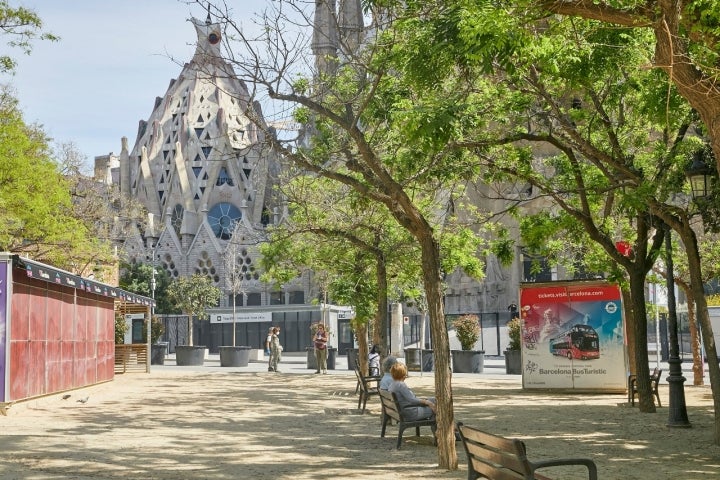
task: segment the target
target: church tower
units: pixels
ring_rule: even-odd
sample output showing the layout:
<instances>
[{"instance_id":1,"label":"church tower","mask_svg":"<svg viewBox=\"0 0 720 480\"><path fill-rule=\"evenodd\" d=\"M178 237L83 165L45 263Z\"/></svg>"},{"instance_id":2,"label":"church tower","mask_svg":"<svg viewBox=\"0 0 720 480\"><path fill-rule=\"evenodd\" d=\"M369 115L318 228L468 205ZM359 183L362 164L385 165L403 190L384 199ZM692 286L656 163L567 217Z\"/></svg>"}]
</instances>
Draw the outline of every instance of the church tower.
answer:
<instances>
[{"instance_id":1,"label":"church tower","mask_svg":"<svg viewBox=\"0 0 720 480\"><path fill-rule=\"evenodd\" d=\"M231 66L221 58L222 29L208 17L205 22L192 19L197 35L197 47L193 57L184 67L176 80L172 80L165 95L157 98L149 118L140 122L135 144L130 151L124 138L119 163L120 190L144 205L148 212L147 223L124 243L129 259L163 268L174 278L200 273L210 276L218 287L225 289L223 255L229 243L246 247L239 249L246 280L260 292L259 271L255 268L258 244L268 223L277 220L279 206L272 196L272 185L279 167L278 159L267 147L262 133L247 117L245 112L252 108L262 117L259 105L252 103L246 85L237 79Z\"/></svg>"}]
</instances>

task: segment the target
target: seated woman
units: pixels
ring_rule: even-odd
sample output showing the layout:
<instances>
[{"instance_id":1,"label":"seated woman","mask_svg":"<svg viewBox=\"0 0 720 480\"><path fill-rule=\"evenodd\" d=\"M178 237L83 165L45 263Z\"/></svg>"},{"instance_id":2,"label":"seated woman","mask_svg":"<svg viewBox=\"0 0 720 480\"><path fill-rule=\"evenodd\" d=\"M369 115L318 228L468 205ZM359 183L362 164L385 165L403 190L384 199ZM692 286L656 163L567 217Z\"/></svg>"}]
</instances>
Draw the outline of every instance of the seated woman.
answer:
<instances>
[{"instance_id":1,"label":"seated woman","mask_svg":"<svg viewBox=\"0 0 720 480\"><path fill-rule=\"evenodd\" d=\"M383 375L379 383L380 390L388 390L390 384L394 381L390 373L390 370L393 365L397 363L396 357L392 356L388 356L383 360L382 365Z\"/></svg>"},{"instance_id":2,"label":"seated woman","mask_svg":"<svg viewBox=\"0 0 720 480\"><path fill-rule=\"evenodd\" d=\"M436 403L434 398L418 398L405 383L405 378L407 378L407 367L402 363L397 362L389 369L393 380L387 391L394 393L405 418L409 421L428 419L434 418L436 411Z\"/></svg>"}]
</instances>

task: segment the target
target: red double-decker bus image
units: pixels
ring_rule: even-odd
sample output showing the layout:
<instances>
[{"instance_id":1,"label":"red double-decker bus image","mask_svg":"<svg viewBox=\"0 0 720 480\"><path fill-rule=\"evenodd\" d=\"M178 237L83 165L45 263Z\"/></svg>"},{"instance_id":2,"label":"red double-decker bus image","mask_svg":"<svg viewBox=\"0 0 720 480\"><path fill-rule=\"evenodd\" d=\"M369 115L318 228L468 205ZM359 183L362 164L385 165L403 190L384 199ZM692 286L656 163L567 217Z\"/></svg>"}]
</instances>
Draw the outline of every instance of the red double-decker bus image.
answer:
<instances>
[{"instance_id":1,"label":"red double-decker bus image","mask_svg":"<svg viewBox=\"0 0 720 480\"><path fill-rule=\"evenodd\" d=\"M570 329L551 339L549 345L550 352L554 355L562 356L571 359L580 359L584 360L600 358L598 333L591 326L580 324L576 324Z\"/></svg>"}]
</instances>

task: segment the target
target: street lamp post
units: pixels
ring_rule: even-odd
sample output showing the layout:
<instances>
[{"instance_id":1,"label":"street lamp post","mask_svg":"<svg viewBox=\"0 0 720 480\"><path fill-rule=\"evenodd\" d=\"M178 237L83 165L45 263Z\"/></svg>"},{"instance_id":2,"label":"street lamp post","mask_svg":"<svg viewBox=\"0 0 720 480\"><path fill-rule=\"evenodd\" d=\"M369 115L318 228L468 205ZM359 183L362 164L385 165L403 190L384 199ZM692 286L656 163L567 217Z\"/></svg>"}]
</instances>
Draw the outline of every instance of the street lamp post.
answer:
<instances>
[{"instance_id":1,"label":"street lamp post","mask_svg":"<svg viewBox=\"0 0 720 480\"><path fill-rule=\"evenodd\" d=\"M152 308L152 313L154 316L155 301L156 279L156 270L154 265L154 263L152 267L151 288L151 297L153 301Z\"/></svg>"},{"instance_id":2,"label":"street lamp post","mask_svg":"<svg viewBox=\"0 0 720 480\"><path fill-rule=\"evenodd\" d=\"M682 374L682 360L679 355L678 325L677 321L674 274L674 267L672 257L672 247L671 230L668 226L665 233L666 253L666 272L668 308L668 322L670 349L668 362L669 366L669 374L667 378L669 389L669 398L668 427L691 427L687 414L684 390L685 378Z\"/></svg>"}]
</instances>

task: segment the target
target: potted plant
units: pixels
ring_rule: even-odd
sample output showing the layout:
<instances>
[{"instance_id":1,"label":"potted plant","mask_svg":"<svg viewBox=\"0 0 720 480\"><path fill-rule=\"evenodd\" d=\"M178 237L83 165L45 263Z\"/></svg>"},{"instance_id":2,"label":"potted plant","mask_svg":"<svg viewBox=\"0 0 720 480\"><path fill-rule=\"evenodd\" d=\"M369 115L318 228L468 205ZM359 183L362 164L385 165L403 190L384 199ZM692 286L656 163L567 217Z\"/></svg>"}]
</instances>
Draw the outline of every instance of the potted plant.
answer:
<instances>
[{"instance_id":1,"label":"potted plant","mask_svg":"<svg viewBox=\"0 0 720 480\"><path fill-rule=\"evenodd\" d=\"M166 345L158 343L165 330L163 321L158 316L152 316L150 332L151 354L151 364L156 365L164 365L164 361L166 352ZM143 323L143 337L146 337L147 333L147 324Z\"/></svg>"},{"instance_id":2,"label":"potted plant","mask_svg":"<svg viewBox=\"0 0 720 480\"><path fill-rule=\"evenodd\" d=\"M453 372L458 373L482 373L484 368L484 351L472 350L480 337L481 333L478 316L473 314L463 314L452 322L456 335L461 345L462 350L452 350Z\"/></svg>"},{"instance_id":3,"label":"potted plant","mask_svg":"<svg viewBox=\"0 0 720 480\"><path fill-rule=\"evenodd\" d=\"M240 346L236 345L236 309L237 311L236 299L238 294L242 294L246 298L247 291L245 267L244 262L238 262L238 256L241 255L242 248L239 244L235 242L235 234L223 255L224 267L226 272L225 281L225 286L228 291L232 293L232 306L233 310L232 333L232 340L231 345L223 345L219 346L220 361L220 367L244 367L248 366L251 348L250 346ZM245 300L244 304L248 302Z\"/></svg>"},{"instance_id":4,"label":"potted plant","mask_svg":"<svg viewBox=\"0 0 720 480\"><path fill-rule=\"evenodd\" d=\"M507 325L509 338L510 340L507 350L504 351L506 371L507 374L521 374L522 369L521 350L521 323L520 318L516 316L509 321Z\"/></svg>"},{"instance_id":5,"label":"potted plant","mask_svg":"<svg viewBox=\"0 0 720 480\"><path fill-rule=\"evenodd\" d=\"M193 318L197 317L201 320L208 317L206 309L217 304L222 295L222 291L214 285L211 278L200 274L195 274L190 277L181 277L171 283L167 291L168 298L176 304L182 312L188 315L187 345L177 345L175 349L177 365L186 366L192 366L203 365L206 346L193 346Z\"/></svg>"}]
</instances>

